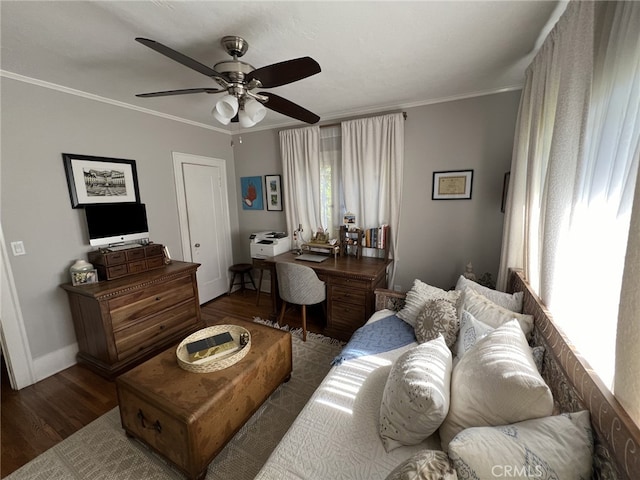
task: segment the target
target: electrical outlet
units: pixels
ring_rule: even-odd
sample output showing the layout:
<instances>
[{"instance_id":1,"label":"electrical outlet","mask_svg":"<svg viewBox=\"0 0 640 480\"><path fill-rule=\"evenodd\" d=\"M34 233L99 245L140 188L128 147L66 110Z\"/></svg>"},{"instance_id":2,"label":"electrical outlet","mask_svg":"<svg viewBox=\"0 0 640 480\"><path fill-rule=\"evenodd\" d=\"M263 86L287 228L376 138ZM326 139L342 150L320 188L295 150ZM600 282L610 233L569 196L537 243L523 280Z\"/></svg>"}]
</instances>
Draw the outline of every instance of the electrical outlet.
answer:
<instances>
[{"instance_id":1,"label":"electrical outlet","mask_svg":"<svg viewBox=\"0 0 640 480\"><path fill-rule=\"evenodd\" d=\"M23 242L21 241L14 241L16 242L11 242L11 246L14 257L15 256L25 255L26 253Z\"/></svg>"}]
</instances>

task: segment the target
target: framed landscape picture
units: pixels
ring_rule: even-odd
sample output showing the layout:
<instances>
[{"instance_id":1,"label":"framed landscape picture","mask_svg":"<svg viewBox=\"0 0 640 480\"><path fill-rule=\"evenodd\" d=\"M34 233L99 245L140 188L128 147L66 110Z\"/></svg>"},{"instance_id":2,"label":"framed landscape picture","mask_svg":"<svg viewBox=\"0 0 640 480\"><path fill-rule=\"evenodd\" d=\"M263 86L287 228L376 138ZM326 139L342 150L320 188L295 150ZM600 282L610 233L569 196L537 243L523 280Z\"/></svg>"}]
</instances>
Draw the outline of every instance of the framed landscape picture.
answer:
<instances>
[{"instance_id":1,"label":"framed landscape picture","mask_svg":"<svg viewBox=\"0 0 640 480\"><path fill-rule=\"evenodd\" d=\"M473 175L473 170L458 170L456 171L441 171L433 173L433 181L432 200L438 200L471 199Z\"/></svg>"},{"instance_id":2,"label":"framed landscape picture","mask_svg":"<svg viewBox=\"0 0 640 480\"><path fill-rule=\"evenodd\" d=\"M282 211L283 209L282 189L281 182L281 175L265 175L265 185L267 204L267 211Z\"/></svg>"},{"instance_id":3,"label":"framed landscape picture","mask_svg":"<svg viewBox=\"0 0 640 480\"><path fill-rule=\"evenodd\" d=\"M106 203L139 203L139 190L135 160L120 159L63 153L62 156L71 200L72 208L81 208L87 205Z\"/></svg>"}]
</instances>

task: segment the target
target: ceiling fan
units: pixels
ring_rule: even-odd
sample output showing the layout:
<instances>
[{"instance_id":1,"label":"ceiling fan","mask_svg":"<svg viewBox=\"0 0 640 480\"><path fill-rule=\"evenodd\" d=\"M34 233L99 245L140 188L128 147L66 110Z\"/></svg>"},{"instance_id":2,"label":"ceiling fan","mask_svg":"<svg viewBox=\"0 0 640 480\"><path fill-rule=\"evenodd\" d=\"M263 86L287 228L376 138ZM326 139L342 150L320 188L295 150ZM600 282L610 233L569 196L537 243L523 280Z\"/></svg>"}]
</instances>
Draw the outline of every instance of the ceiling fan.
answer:
<instances>
[{"instance_id":1,"label":"ceiling fan","mask_svg":"<svg viewBox=\"0 0 640 480\"><path fill-rule=\"evenodd\" d=\"M135 38L138 42L160 53L181 64L213 79L221 88L194 88L137 94L138 97L153 97L199 93L228 93L217 102L212 112L215 118L225 125L230 122L239 122L244 127L250 127L262 120L266 114L266 108L310 124L317 123L321 118L307 109L273 93L260 91L255 94L254 89L276 87L299 81L322 71L318 63L310 57L302 57L269 65L256 69L251 65L238 59L247 52L249 45L244 39L238 36L226 36L221 39L222 46L233 59L219 62L211 68L156 41L144 38Z\"/></svg>"}]
</instances>

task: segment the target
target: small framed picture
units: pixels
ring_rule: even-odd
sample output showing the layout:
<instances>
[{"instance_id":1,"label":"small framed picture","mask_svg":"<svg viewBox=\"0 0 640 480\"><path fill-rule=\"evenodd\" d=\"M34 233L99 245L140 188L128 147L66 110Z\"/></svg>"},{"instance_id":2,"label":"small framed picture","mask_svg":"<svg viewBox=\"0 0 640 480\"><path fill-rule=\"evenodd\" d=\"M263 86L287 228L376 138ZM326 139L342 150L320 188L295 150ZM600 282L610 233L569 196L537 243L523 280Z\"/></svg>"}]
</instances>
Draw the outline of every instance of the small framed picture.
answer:
<instances>
[{"instance_id":1,"label":"small framed picture","mask_svg":"<svg viewBox=\"0 0 640 480\"><path fill-rule=\"evenodd\" d=\"M243 210L263 210L262 180L260 176L254 176L252 177L241 177L240 180L241 184L242 204Z\"/></svg>"},{"instance_id":2,"label":"small framed picture","mask_svg":"<svg viewBox=\"0 0 640 480\"><path fill-rule=\"evenodd\" d=\"M472 190L473 170L458 170L456 171L441 171L433 173L432 200L446 200L471 199Z\"/></svg>"},{"instance_id":3,"label":"small framed picture","mask_svg":"<svg viewBox=\"0 0 640 480\"><path fill-rule=\"evenodd\" d=\"M349 212L345 213L343 218L343 222L346 226L351 227L355 226L356 220L356 215L352 213Z\"/></svg>"},{"instance_id":4,"label":"small framed picture","mask_svg":"<svg viewBox=\"0 0 640 480\"><path fill-rule=\"evenodd\" d=\"M98 281L97 269L90 270L71 273L72 281L72 285L76 286L77 285L92 284Z\"/></svg>"},{"instance_id":5,"label":"small framed picture","mask_svg":"<svg viewBox=\"0 0 640 480\"><path fill-rule=\"evenodd\" d=\"M267 211L283 211L283 205L281 179L281 175L265 175L265 186L267 205Z\"/></svg>"}]
</instances>

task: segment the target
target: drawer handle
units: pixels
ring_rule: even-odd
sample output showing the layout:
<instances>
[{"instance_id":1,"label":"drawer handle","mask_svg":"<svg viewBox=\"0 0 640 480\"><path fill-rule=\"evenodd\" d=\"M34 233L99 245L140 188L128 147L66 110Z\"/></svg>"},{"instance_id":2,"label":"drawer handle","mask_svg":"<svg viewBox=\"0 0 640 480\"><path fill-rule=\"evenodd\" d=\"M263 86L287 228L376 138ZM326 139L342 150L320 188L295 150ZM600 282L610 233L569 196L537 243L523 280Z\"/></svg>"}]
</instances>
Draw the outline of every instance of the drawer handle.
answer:
<instances>
[{"instance_id":1,"label":"drawer handle","mask_svg":"<svg viewBox=\"0 0 640 480\"><path fill-rule=\"evenodd\" d=\"M141 423L141 426L146 429L155 430L159 433L161 433L162 429L162 428L158 419L151 426L147 426L144 421L148 421L145 417L141 409L139 409L137 416Z\"/></svg>"},{"instance_id":2,"label":"drawer handle","mask_svg":"<svg viewBox=\"0 0 640 480\"><path fill-rule=\"evenodd\" d=\"M159 296L155 298L156 301L160 301L161 299L161 297Z\"/></svg>"}]
</instances>

